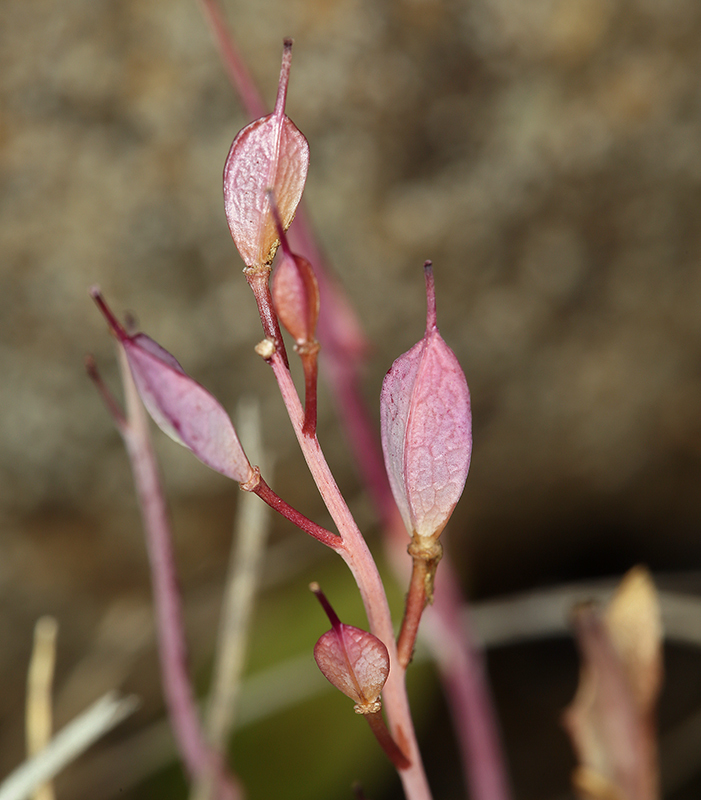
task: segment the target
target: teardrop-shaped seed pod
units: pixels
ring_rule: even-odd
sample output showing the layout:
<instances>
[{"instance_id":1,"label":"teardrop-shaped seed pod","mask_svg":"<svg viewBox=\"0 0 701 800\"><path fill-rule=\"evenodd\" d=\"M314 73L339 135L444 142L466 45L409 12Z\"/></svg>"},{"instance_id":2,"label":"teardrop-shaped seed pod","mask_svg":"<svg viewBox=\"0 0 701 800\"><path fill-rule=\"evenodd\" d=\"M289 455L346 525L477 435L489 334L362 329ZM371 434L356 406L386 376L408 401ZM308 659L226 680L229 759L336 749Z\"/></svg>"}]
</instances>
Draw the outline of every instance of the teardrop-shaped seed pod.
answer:
<instances>
[{"instance_id":1,"label":"teardrop-shaped seed pod","mask_svg":"<svg viewBox=\"0 0 701 800\"><path fill-rule=\"evenodd\" d=\"M385 463L394 496L409 533L423 539L437 537L443 529L463 491L469 468L472 444L470 394L464 374L454 353L441 337L436 324L435 290L430 262L425 265L428 307L426 331L421 341L396 360L384 379L381 395L381 434Z\"/></svg>"},{"instance_id":2,"label":"teardrop-shaped seed pod","mask_svg":"<svg viewBox=\"0 0 701 800\"><path fill-rule=\"evenodd\" d=\"M224 168L224 190L225 212L232 237L247 268L252 269L268 268L274 257L279 241L267 193L271 189L276 199L284 229L289 227L301 198L309 166L309 148L307 140L285 113L285 105L291 62L291 40L286 40L275 109L273 113L252 122L239 132L231 146Z\"/></svg>"},{"instance_id":3,"label":"teardrop-shaped seed pod","mask_svg":"<svg viewBox=\"0 0 701 800\"><path fill-rule=\"evenodd\" d=\"M186 373L174 357L149 337L141 333L130 335L117 320L96 288L91 293L123 350L140 396L148 412L162 431L175 441L190 449L199 460L216 471L240 483L245 483L255 475L239 441L232 422L223 407L209 392Z\"/></svg>"},{"instance_id":4,"label":"teardrop-shaped seed pod","mask_svg":"<svg viewBox=\"0 0 701 800\"><path fill-rule=\"evenodd\" d=\"M376 636L359 628L341 623L325 596L315 583L310 586L324 608L332 624L332 629L323 634L317 642L314 649L314 657L321 672L335 687L355 701L361 713L371 713L379 710L379 696L389 674L390 663L387 648Z\"/></svg>"}]
</instances>

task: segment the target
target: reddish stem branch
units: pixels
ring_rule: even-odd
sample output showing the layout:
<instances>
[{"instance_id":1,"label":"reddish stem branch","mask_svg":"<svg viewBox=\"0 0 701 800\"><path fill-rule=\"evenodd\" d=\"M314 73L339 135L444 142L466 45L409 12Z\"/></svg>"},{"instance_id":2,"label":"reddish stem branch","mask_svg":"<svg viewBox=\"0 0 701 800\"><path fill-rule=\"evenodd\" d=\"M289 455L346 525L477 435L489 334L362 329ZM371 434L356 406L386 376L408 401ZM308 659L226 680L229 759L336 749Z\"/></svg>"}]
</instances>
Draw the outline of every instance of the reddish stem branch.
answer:
<instances>
[{"instance_id":1,"label":"reddish stem branch","mask_svg":"<svg viewBox=\"0 0 701 800\"><path fill-rule=\"evenodd\" d=\"M387 728L381 711L379 711L364 714L372 731L380 745L395 767L400 772L410 767L410 762L392 737Z\"/></svg>"},{"instance_id":2,"label":"reddish stem branch","mask_svg":"<svg viewBox=\"0 0 701 800\"><path fill-rule=\"evenodd\" d=\"M405 613L398 640L399 662L405 670L411 660L422 615L426 605L433 602L435 572L443 553L442 545L435 539L428 539L420 537L415 534L407 551L412 557L412 573L406 601Z\"/></svg>"},{"instance_id":3,"label":"reddish stem branch","mask_svg":"<svg viewBox=\"0 0 701 800\"><path fill-rule=\"evenodd\" d=\"M420 559L414 559L411 578L406 600L405 612L397 642L398 660L403 669L407 668L412 658L416 640L422 615L427 602L426 588L427 566L426 562Z\"/></svg>"},{"instance_id":4,"label":"reddish stem branch","mask_svg":"<svg viewBox=\"0 0 701 800\"><path fill-rule=\"evenodd\" d=\"M307 436L315 436L317 424L317 395L318 373L318 356L319 346L315 341L299 348L302 362L305 380L305 416L303 426L303 433Z\"/></svg>"},{"instance_id":5,"label":"reddish stem branch","mask_svg":"<svg viewBox=\"0 0 701 800\"><path fill-rule=\"evenodd\" d=\"M337 535L317 524L296 510L274 492L261 477L259 483L251 490L272 508L305 532L324 544L338 551L341 545L341 538Z\"/></svg>"}]
</instances>

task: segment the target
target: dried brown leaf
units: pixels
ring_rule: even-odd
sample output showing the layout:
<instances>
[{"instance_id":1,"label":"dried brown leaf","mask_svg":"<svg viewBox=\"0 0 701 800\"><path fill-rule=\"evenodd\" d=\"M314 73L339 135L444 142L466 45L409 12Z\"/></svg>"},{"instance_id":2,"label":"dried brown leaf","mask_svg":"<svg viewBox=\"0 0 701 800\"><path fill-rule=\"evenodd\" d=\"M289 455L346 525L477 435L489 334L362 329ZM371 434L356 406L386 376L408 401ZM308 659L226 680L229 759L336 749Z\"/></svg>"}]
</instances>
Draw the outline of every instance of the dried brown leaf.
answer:
<instances>
[{"instance_id":1,"label":"dried brown leaf","mask_svg":"<svg viewBox=\"0 0 701 800\"><path fill-rule=\"evenodd\" d=\"M565 713L564 722L580 764L572 777L579 795L587 800L656 800L658 796L658 773L654 718L655 706L661 683L662 667L661 655L662 631L658 599L651 577L644 568L636 567L625 576L609 606L603 613L591 604L581 606L574 611L573 620L582 662L579 685L575 698Z\"/></svg>"}]
</instances>

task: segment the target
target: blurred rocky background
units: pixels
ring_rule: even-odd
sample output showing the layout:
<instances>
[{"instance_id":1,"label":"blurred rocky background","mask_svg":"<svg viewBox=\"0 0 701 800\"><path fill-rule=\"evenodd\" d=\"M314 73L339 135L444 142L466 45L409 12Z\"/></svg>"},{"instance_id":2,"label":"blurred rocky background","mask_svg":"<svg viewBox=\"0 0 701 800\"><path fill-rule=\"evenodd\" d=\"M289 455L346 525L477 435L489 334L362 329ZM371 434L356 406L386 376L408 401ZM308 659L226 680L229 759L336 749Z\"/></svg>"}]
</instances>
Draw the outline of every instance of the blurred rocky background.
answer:
<instances>
[{"instance_id":1,"label":"blurred rocky background","mask_svg":"<svg viewBox=\"0 0 701 800\"><path fill-rule=\"evenodd\" d=\"M227 17L267 101L273 104L283 36L296 38L288 112L310 141L312 158L306 197L320 240L370 339L365 388L373 405L390 362L422 336L424 308L422 262L434 259L441 331L464 365L473 396L475 448L468 488L445 538L469 594L475 598L621 572L639 561L668 574L701 567L701 47L701 5L694 0L225 0ZM0 775L21 760L23 689L34 621L45 612L58 617L57 726L113 685L141 694L143 709L107 742L117 746L158 720L162 711L153 641L148 577L139 519L122 444L83 369L84 353L93 352L108 383L119 390L112 343L86 290L98 282L116 311L129 311L232 411L241 396L260 397L278 492L321 523L327 519L298 456L268 369L252 351L261 331L222 212L221 171L232 137L248 121L229 85L195 0L3 0L0 14ZM256 797L349 797L352 777L366 780L369 797L396 796L397 786L372 748L352 750L319 731L328 712L366 743L347 704L333 696L309 716L299 710L242 736L233 753ZM558 720L577 683L574 648L562 642L498 651L491 660L518 795L522 799L566 797L571 757ZM173 517L198 676L206 682L237 489L158 436ZM326 576L325 589L348 622L363 623L347 574L286 524L276 522L253 646L259 664L310 651L324 624L305 588L308 579ZM422 722L440 798L462 797L440 695L430 672L417 667ZM67 774L64 797L99 798L119 797L185 797L175 768L141 789L128 776L134 753L89 784ZM362 491L327 396L323 394L319 437L363 527L378 550L376 517ZM670 653L670 684L661 722L671 727L701 703L701 684L694 652ZM337 749L343 767L329 767L323 750L306 775L297 764L314 755L314 742ZM699 797L689 781L670 797ZM683 587L701 587L692 574Z\"/></svg>"}]
</instances>

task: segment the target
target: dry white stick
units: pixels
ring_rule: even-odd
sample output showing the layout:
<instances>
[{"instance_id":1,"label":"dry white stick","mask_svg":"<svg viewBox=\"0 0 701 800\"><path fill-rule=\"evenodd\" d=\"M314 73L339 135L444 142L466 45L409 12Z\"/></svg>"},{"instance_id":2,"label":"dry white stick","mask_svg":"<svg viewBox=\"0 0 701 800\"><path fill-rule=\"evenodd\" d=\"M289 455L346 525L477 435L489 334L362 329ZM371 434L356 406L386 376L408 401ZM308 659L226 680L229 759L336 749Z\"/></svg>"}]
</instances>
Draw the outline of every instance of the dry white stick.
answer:
<instances>
[{"instance_id":1,"label":"dry white stick","mask_svg":"<svg viewBox=\"0 0 701 800\"><path fill-rule=\"evenodd\" d=\"M25 723L27 757L35 756L49 744L52 733L52 688L56 655L56 641L58 630L58 622L52 616L43 616L35 623L33 648L28 671ZM54 800L55 794L51 783L46 783L37 787L33 795L34 800Z\"/></svg>"},{"instance_id":2,"label":"dry white stick","mask_svg":"<svg viewBox=\"0 0 701 800\"><path fill-rule=\"evenodd\" d=\"M134 711L138 705L138 699L132 695L120 700L115 692L111 692L104 696L62 729L43 751L21 765L0 784L0 800L25 800L30 797L37 787L52 779L64 768L96 741Z\"/></svg>"},{"instance_id":3,"label":"dry white stick","mask_svg":"<svg viewBox=\"0 0 701 800\"><path fill-rule=\"evenodd\" d=\"M251 615L260 575L262 560L270 525L270 509L251 493L241 493L235 527L236 544L231 553L215 659L212 690L209 698L206 719L206 727L211 743L221 749L233 727L236 713ZM263 451L259 405L240 403L237 415L237 428L251 461L259 467L262 474L270 475L271 465Z\"/></svg>"},{"instance_id":4,"label":"dry white stick","mask_svg":"<svg viewBox=\"0 0 701 800\"><path fill-rule=\"evenodd\" d=\"M235 544L231 551L216 648L211 692L208 699L205 726L207 737L213 750L225 756L228 737L234 727L254 599L260 580L261 565L270 525L270 509L252 493L243 492L239 497L235 525ZM241 402L238 409L236 427L249 460L260 468L261 474L269 476L272 468L263 451L259 404ZM212 775L193 788L192 800L207 800L213 795Z\"/></svg>"}]
</instances>

